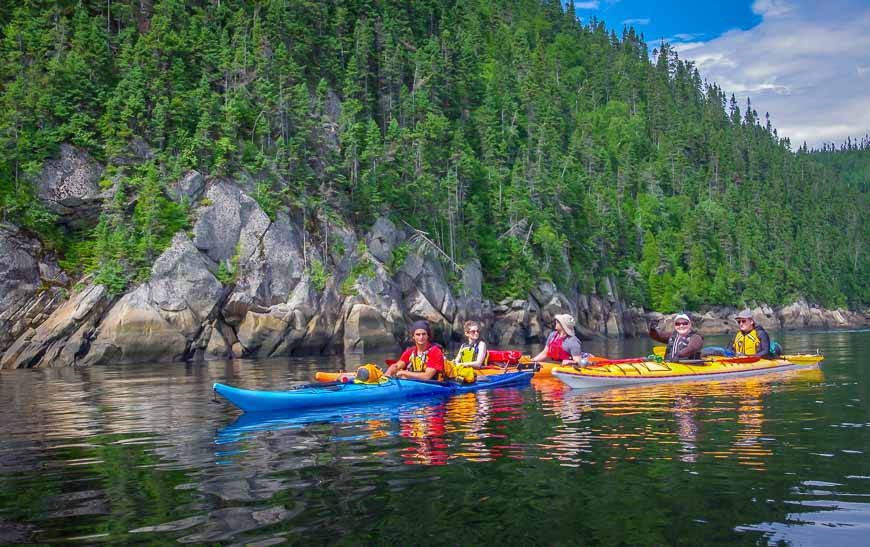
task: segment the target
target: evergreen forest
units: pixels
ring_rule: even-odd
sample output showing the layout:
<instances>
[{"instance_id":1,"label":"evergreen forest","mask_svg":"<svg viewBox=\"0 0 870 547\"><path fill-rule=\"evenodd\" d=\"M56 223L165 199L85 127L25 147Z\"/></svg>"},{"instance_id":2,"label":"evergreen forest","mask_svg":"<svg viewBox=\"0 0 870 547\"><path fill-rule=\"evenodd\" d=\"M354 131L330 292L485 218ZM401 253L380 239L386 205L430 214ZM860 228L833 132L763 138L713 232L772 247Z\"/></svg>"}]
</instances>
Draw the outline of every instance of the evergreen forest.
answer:
<instances>
[{"instance_id":1,"label":"evergreen forest","mask_svg":"<svg viewBox=\"0 0 870 547\"><path fill-rule=\"evenodd\" d=\"M0 6L0 194L3 220L35 233L73 275L91 272L118 293L142 279L175 232L189 227L192 203L168 200L165 186L190 171L252 182L253 196L270 216L282 210L299 220L344 223L362 231L384 214L424 232L441 250L456 283L461 265L478 258L483 268L485 296L495 299L521 297L541 279L550 279L567 294L617 292L625 301L663 312L698 309L701 305L785 304L801 298L821 306L859 308L870 303L867 249L870 148L865 140L814 150L779 136L770 119L704 77L666 43L648 43L632 28L611 31L603 21L580 22L556 0L402 0L24 0ZM104 184L116 190L96 225L73 230L60 225L36 197L35 182L46 161L56 157L63 142L78 146L107 166ZM136 164L124 160L133 141L148 143L154 158Z\"/></svg>"}]
</instances>

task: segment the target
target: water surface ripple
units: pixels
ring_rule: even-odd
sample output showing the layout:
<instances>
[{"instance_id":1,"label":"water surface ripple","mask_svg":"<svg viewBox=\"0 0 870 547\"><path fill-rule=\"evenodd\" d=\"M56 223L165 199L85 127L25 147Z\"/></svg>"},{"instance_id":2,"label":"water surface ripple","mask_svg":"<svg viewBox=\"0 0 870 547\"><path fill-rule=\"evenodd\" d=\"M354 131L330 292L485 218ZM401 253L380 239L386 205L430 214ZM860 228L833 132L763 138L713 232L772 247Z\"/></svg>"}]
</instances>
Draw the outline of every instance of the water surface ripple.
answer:
<instances>
[{"instance_id":1,"label":"water surface ripple","mask_svg":"<svg viewBox=\"0 0 870 547\"><path fill-rule=\"evenodd\" d=\"M283 389L309 381L315 371L354 366L334 358L113 366L0 373L0 399L4 404L4 430L0 442L0 543L126 544L130 543L311 544L729 544L864 545L870 534L870 382L867 372L870 332L779 333L777 337L790 352L823 352L827 357L820 369L779 373L725 382L670 384L603 390L569 390L555 380L535 380L531 386L357 407L351 406L290 413L244 414L214 397L210 386L216 381L253 389ZM616 357L648 353L648 340L588 342L583 348Z\"/></svg>"}]
</instances>

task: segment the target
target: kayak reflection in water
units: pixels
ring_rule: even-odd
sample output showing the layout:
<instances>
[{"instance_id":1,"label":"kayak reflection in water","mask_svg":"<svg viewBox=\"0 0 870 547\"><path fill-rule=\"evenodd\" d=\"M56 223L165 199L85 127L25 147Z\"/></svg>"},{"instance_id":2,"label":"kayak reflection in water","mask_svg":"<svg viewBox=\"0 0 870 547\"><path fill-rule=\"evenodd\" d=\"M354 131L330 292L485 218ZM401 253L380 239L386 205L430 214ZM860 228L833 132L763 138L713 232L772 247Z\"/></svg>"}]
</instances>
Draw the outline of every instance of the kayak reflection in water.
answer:
<instances>
[{"instance_id":1,"label":"kayak reflection in water","mask_svg":"<svg viewBox=\"0 0 870 547\"><path fill-rule=\"evenodd\" d=\"M421 409L407 419L400 418L401 422L400 436L411 441L411 445L402 450L402 457L406 465L446 465L449 455L445 439L446 431L445 422L446 404L442 402L435 406Z\"/></svg>"}]
</instances>

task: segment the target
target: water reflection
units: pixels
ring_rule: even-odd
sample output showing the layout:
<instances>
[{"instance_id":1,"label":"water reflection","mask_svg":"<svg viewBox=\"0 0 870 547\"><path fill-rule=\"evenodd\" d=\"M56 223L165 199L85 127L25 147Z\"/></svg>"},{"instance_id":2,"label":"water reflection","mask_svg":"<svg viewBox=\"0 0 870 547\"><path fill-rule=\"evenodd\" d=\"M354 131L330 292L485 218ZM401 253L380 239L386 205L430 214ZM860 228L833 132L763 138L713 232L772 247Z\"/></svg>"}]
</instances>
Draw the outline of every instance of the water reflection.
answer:
<instances>
[{"instance_id":1,"label":"water reflection","mask_svg":"<svg viewBox=\"0 0 870 547\"><path fill-rule=\"evenodd\" d=\"M543 390L543 410L559 417L563 424L542 448L551 456L571 466L583 462L583 455L598 447L607 452L609 463L642 459L678 460L687 463L699 462L699 458L730 459L755 470L763 471L772 452L768 444L772 439L763 435L766 420L776 420L775 416L766 416L764 397L774 391L811 389L823 380L821 371L816 368L720 382L657 384L621 388L561 391Z\"/></svg>"},{"instance_id":2,"label":"water reflection","mask_svg":"<svg viewBox=\"0 0 870 547\"><path fill-rule=\"evenodd\" d=\"M858 544L867 534L870 487L866 441L870 423L866 354L870 353L870 335L833 334L796 334L785 340L789 352L812 351L820 345L828 357L821 370L797 371L718 383L657 385L594 391L570 390L556 380L535 379L531 387L487 391L374 406L325 409L297 414L247 415L224 403L212 403L211 383L217 381L255 389L284 389L310 379L315 370L338 369L342 363L297 359L1 372L0 399L4 401L4 433L0 438L0 543L294 543L425 543L435 536L445 543L496 543L506 537L538 544L591 543L739 543L772 542ZM473 530L432 515L419 519L420 500L442 500L474 525Z\"/></svg>"}]
</instances>

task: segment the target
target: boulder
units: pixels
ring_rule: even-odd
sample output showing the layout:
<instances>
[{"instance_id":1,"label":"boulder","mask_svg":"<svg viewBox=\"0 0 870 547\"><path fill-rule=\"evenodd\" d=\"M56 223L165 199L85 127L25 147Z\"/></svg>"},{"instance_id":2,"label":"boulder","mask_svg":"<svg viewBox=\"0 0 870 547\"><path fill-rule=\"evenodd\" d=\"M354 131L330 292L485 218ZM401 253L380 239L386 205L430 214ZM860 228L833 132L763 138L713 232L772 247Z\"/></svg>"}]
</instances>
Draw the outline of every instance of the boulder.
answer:
<instances>
[{"instance_id":1,"label":"boulder","mask_svg":"<svg viewBox=\"0 0 870 547\"><path fill-rule=\"evenodd\" d=\"M100 285L90 285L74 295L46 319L38 328L30 330L6 351L0 361L0 368L42 368L73 364L73 362L56 362L64 345L72 335L79 333L79 339L73 340L79 344L72 356L76 358L88 329L80 330L87 324L91 329L111 300L104 286Z\"/></svg>"},{"instance_id":2,"label":"boulder","mask_svg":"<svg viewBox=\"0 0 870 547\"><path fill-rule=\"evenodd\" d=\"M124 362L177 360L187 358L195 349L194 344L201 336L202 330L213 321L225 291L212 272L213 265L199 253L185 234L179 233L174 237L171 246L163 252L152 267L150 280L123 296L111 309L96 330L95 338L87 355L82 360L82 364L99 364L113 360Z\"/></svg>"},{"instance_id":3,"label":"boulder","mask_svg":"<svg viewBox=\"0 0 870 547\"><path fill-rule=\"evenodd\" d=\"M80 228L95 225L98 220L104 195L99 183L104 170L103 166L91 158L87 152L68 144L61 144L59 159L47 161L36 183L38 197L51 210L59 215L59 222L74 228Z\"/></svg>"},{"instance_id":4,"label":"boulder","mask_svg":"<svg viewBox=\"0 0 870 547\"><path fill-rule=\"evenodd\" d=\"M96 334L89 351L79 364L88 365L175 360L180 360L185 357L188 345L188 338L161 316L160 310L149 300L149 288L145 285L141 285L133 291L123 296L110 310L97 329Z\"/></svg>"},{"instance_id":5,"label":"boulder","mask_svg":"<svg viewBox=\"0 0 870 547\"><path fill-rule=\"evenodd\" d=\"M240 325L237 333L239 343L244 347L246 356L269 357L282 342L285 333L288 329L291 311L288 307L282 305L273 307L266 313L248 312L244 320Z\"/></svg>"},{"instance_id":6,"label":"boulder","mask_svg":"<svg viewBox=\"0 0 870 547\"><path fill-rule=\"evenodd\" d=\"M198 171L192 170L187 173L173 184L169 185L169 193L171 198L175 201L179 203L185 200L189 203L193 204L198 202L202 196L205 184L205 179Z\"/></svg>"},{"instance_id":7,"label":"boulder","mask_svg":"<svg viewBox=\"0 0 870 547\"><path fill-rule=\"evenodd\" d=\"M367 304L357 303L351 306L344 323L343 340L344 353L363 353L367 351L377 350L394 349L398 347L397 339L391 332L379 310Z\"/></svg>"}]
</instances>

